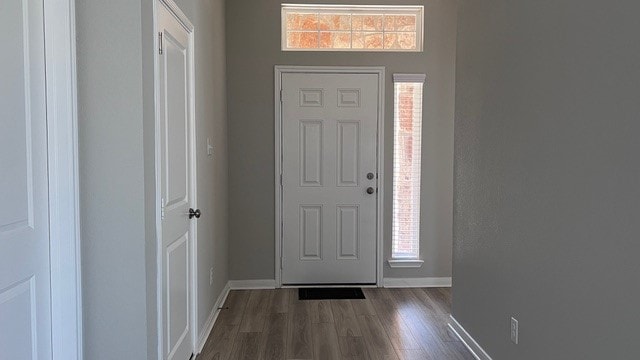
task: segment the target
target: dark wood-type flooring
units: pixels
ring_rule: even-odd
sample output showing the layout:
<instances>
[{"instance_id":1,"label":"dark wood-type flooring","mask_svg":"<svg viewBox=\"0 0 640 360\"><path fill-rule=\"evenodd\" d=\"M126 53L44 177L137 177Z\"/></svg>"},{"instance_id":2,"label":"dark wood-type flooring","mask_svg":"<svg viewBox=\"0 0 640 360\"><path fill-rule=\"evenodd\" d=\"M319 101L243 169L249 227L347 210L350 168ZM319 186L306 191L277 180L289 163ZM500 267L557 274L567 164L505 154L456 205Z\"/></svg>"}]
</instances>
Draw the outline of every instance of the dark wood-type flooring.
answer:
<instances>
[{"instance_id":1,"label":"dark wood-type flooring","mask_svg":"<svg viewBox=\"0 0 640 360\"><path fill-rule=\"evenodd\" d=\"M396 289L366 288L365 293L367 300L298 300L297 289L255 290L245 290L231 291L202 352L196 360L259 359L277 359L354 360L359 359L416 360L429 359L446 360L450 359L473 360L473 356L447 326L451 300L450 290L445 288L409 288Z\"/></svg>"}]
</instances>

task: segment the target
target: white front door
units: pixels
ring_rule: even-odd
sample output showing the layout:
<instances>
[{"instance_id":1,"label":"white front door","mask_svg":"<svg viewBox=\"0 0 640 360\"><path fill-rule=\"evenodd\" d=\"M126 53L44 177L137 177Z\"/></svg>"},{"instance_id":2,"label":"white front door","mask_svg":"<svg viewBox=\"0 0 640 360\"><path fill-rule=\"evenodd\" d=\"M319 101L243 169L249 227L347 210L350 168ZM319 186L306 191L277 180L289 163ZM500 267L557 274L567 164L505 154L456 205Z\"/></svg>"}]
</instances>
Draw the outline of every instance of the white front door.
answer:
<instances>
[{"instance_id":1,"label":"white front door","mask_svg":"<svg viewBox=\"0 0 640 360\"><path fill-rule=\"evenodd\" d=\"M190 88L191 55L190 46L190 34L161 3L158 7L158 30L162 35L161 42L162 54L159 54L159 104L158 108L160 120L160 191L161 197L162 249L163 341L163 358L170 360L188 360L194 349L192 334L195 330L191 320L191 293L192 264L191 252L196 218L190 219L189 210L194 204L195 197L193 183L192 127L194 123L190 105L192 95Z\"/></svg>"},{"instance_id":2,"label":"white front door","mask_svg":"<svg viewBox=\"0 0 640 360\"><path fill-rule=\"evenodd\" d=\"M339 74L283 73L282 78L282 177L283 215L282 284L313 284L376 283L376 257L377 241L376 234L377 158L378 74Z\"/></svg>"},{"instance_id":3,"label":"white front door","mask_svg":"<svg viewBox=\"0 0 640 360\"><path fill-rule=\"evenodd\" d=\"M51 335L50 265L47 154L47 121L45 107L45 59L42 0L1 0L0 5L0 43L2 47L0 58L0 359L48 360L52 358Z\"/></svg>"}]
</instances>

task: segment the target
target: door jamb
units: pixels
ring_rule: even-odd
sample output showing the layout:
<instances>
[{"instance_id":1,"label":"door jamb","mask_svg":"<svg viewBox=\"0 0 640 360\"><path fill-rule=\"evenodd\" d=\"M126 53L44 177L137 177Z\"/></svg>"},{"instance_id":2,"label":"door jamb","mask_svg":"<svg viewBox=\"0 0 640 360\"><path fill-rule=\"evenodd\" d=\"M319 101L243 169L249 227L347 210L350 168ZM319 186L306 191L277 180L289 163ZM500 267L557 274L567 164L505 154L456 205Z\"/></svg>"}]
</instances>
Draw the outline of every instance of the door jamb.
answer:
<instances>
[{"instance_id":1,"label":"door jamb","mask_svg":"<svg viewBox=\"0 0 640 360\"><path fill-rule=\"evenodd\" d=\"M275 119L275 221L275 280L277 289L282 287L282 250L283 243L282 230L282 184L281 180L282 170L282 105L281 101L282 77L283 73L310 73L319 74L323 73L340 74L378 74L378 93L377 146L377 165L378 179L376 231L377 238L376 267L376 283L378 287L383 287L383 264L384 190L384 129L385 107L385 67L357 66L289 66L275 65L275 86L274 97Z\"/></svg>"},{"instance_id":2,"label":"door jamb","mask_svg":"<svg viewBox=\"0 0 640 360\"><path fill-rule=\"evenodd\" d=\"M190 84L188 90L191 96L188 106L189 112L189 130L190 147L189 151L190 193L190 207L197 208L196 136L195 105L195 60L194 56L195 38L195 27L173 0L157 0L153 2L154 54L154 104L155 118L154 122L155 160L155 201L156 205L155 210L156 247L157 297L157 325L158 341L157 348L159 360L163 359L164 353L164 328L163 295L162 288L164 279L162 277L162 231L161 208L161 154L160 114L159 103L159 60L157 52L159 48L158 29L158 7L163 6L172 14L189 34L189 53L188 73ZM197 221L191 221L190 228L191 241L189 254L191 263L190 272L190 319L192 331L190 340L193 356L197 355L197 344L199 333L198 325L197 276Z\"/></svg>"},{"instance_id":3,"label":"door jamb","mask_svg":"<svg viewBox=\"0 0 640 360\"><path fill-rule=\"evenodd\" d=\"M52 360L83 360L81 257L79 217L78 129L77 114L76 38L75 0L44 1L45 62L46 74L46 99L48 156L49 218L50 266L52 346Z\"/></svg>"}]
</instances>

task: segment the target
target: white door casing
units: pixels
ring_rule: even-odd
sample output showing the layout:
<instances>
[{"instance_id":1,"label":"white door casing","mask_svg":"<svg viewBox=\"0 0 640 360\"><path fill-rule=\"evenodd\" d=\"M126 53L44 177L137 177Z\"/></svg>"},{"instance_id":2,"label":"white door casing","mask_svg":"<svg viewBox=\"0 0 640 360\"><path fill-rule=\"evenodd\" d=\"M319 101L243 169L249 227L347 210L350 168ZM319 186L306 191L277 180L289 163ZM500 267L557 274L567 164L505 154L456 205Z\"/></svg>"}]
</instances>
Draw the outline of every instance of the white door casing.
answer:
<instances>
[{"instance_id":1,"label":"white door casing","mask_svg":"<svg viewBox=\"0 0 640 360\"><path fill-rule=\"evenodd\" d=\"M52 337L49 226L48 164L45 67L44 4L42 0L14 0L0 2L0 42L3 48L0 63L0 113L2 117L0 138L0 359L52 359Z\"/></svg>"},{"instance_id":2,"label":"white door casing","mask_svg":"<svg viewBox=\"0 0 640 360\"><path fill-rule=\"evenodd\" d=\"M283 73L281 78L282 162L282 284L330 284L352 283L371 284L377 282L377 196L378 178L377 137L379 102L379 74L335 73Z\"/></svg>"},{"instance_id":3,"label":"white door casing","mask_svg":"<svg viewBox=\"0 0 640 360\"><path fill-rule=\"evenodd\" d=\"M175 14L176 8L165 2L158 2L156 22L159 36L157 86L157 102L159 143L158 164L159 191L161 208L160 215L160 252L161 324L161 358L169 360L188 360L195 349L195 320L194 251L196 235L195 218L189 219L189 208L196 208L195 159L195 127L193 108L193 28L185 27Z\"/></svg>"},{"instance_id":4,"label":"white door casing","mask_svg":"<svg viewBox=\"0 0 640 360\"><path fill-rule=\"evenodd\" d=\"M76 58L75 9L75 0L50 0L44 1L47 101L49 204L49 221L51 281L52 342L54 360L79 360L83 359L82 340L82 301L79 211L78 155Z\"/></svg>"}]
</instances>

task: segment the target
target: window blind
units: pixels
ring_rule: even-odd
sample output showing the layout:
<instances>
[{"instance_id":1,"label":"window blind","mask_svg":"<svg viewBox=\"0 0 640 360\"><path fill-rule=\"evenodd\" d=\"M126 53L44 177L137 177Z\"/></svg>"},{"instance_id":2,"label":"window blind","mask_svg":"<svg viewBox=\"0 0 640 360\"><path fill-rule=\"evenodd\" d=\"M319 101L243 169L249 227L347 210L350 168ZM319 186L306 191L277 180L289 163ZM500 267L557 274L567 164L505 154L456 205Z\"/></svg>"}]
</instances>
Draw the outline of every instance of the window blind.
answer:
<instances>
[{"instance_id":1,"label":"window blind","mask_svg":"<svg viewBox=\"0 0 640 360\"><path fill-rule=\"evenodd\" d=\"M420 74L394 74L394 145L393 168L393 209L392 232L392 258L397 259L417 259L419 255L420 219L421 150L423 87L426 75Z\"/></svg>"}]
</instances>

